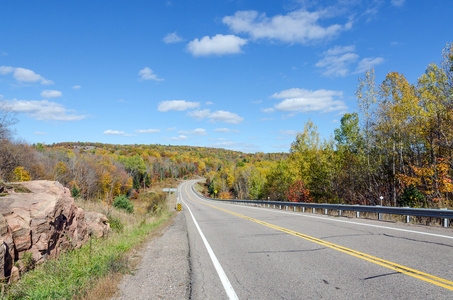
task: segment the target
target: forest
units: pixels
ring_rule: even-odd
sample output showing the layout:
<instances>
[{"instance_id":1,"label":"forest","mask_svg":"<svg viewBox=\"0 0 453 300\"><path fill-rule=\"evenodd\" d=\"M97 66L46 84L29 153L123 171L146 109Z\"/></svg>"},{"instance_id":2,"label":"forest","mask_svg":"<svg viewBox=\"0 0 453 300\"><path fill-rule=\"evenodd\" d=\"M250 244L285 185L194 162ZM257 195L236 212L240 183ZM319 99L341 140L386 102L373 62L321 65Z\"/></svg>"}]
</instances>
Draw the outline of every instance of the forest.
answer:
<instances>
[{"instance_id":1,"label":"forest","mask_svg":"<svg viewBox=\"0 0 453 300\"><path fill-rule=\"evenodd\" d=\"M436 208L453 206L452 158L453 140L453 44L449 43L444 49L439 64L430 64L416 82L410 83L402 73L390 72L380 84L375 82L374 70L367 71L359 81L356 91L358 111L342 115L339 126L329 138L321 138L316 125L310 119L306 122L292 143L288 153L255 153L251 154L222 149L201 147L153 145L117 145L94 143L71 142L48 145L38 144L32 145L13 139L12 130L15 120L14 115L3 102L0 123L0 179L7 181L21 181L39 179L57 180L85 199L112 199L116 196L126 194L130 196L158 182L170 179L206 178L206 190L211 197L284 201L341 203L346 204L376 205L380 196L384 196L384 205Z\"/></svg>"}]
</instances>

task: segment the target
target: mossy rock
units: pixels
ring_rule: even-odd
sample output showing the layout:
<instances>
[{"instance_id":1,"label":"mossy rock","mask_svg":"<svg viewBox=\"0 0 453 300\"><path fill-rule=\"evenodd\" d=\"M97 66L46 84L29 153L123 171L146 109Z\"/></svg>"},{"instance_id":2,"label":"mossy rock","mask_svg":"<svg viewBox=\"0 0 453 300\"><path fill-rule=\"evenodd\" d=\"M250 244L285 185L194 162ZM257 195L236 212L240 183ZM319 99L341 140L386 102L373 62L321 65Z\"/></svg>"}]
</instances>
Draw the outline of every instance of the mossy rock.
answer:
<instances>
[{"instance_id":1,"label":"mossy rock","mask_svg":"<svg viewBox=\"0 0 453 300\"><path fill-rule=\"evenodd\" d=\"M11 184L11 185L16 193L32 193L32 191L31 191L27 188L21 184Z\"/></svg>"},{"instance_id":2,"label":"mossy rock","mask_svg":"<svg viewBox=\"0 0 453 300\"><path fill-rule=\"evenodd\" d=\"M17 183L14 184L2 182L0 180L0 197L2 197L8 195L8 191L14 190L17 193L33 193L29 189L22 185L23 184Z\"/></svg>"}]
</instances>

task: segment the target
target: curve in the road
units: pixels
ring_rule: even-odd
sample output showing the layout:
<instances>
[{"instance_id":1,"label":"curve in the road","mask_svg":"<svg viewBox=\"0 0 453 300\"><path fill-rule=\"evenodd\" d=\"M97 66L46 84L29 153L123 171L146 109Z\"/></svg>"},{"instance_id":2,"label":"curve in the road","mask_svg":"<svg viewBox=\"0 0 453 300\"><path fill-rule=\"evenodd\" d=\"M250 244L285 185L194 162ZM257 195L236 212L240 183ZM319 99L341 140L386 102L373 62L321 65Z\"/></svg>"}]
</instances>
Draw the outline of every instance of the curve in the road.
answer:
<instances>
[{"instance_id":1,"label":"curve in the road","mask_svg":"<svg viewBox=\"0 0 453 300\"><path fill-rule=\"evenodd\" d=\"M187 186L185 190L189 199L200 204L208 206L256 223L265 226L281 231L327 247L368 261L396 271L416 278L453 291L453 282L445 279L441 278L419 271L385 260L351 249L313 237L288 229L237 213L212 205L197 201L192 198L187 191Z\"/></svg>"}]
</instances>

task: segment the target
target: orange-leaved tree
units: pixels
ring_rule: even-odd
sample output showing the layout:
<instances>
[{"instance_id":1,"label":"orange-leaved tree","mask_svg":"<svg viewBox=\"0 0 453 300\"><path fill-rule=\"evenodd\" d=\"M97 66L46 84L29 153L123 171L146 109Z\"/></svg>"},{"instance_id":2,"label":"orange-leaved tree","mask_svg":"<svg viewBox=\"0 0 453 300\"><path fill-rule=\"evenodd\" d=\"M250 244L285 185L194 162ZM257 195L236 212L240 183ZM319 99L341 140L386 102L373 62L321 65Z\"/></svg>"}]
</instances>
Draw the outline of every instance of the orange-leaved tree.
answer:
<instances>
[{"instance_id":1,"label":"orange-leaved tree","mask_svg":"<svg viewBox=\"0 0 453 300\"><path fill-rule=\"evenodd\" d=\"M291 184L289 188L285 193L286 197L289 202L310 202L312 201L312 197L310 195L309 189L307 188L302 180L296 180Z\"/></svg>"}]
</instances>

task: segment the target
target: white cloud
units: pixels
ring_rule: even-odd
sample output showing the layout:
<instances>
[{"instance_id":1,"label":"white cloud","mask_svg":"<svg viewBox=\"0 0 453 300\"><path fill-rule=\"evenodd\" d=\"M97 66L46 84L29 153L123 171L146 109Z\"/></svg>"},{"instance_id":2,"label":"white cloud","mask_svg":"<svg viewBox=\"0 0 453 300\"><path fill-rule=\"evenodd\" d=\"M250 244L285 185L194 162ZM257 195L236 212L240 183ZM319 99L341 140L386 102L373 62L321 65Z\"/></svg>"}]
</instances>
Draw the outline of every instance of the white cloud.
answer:
<instances>
[{"instance_id":1,"label":"white cloud","mask_svg":"<svg viewBox=\"0 0 453 300\"><path fill-rule=\"evenodd\" d=\"M213 112L212 112L208 109L204 109L206 110L198 110L189 112L188 115L197 119L202 119L207 118L212 122L223 122L233 124L237 124L241 123L244 119L245 118L241 117L235 113L230 112L221 110Z\"/></svg>"},{"instance_id":2,"label":"white cloud","mask_svg":"<svg viewBox=\"0 0 453 300\"><path fill-rule=\"evenodd\" d=\"M405 0L391 0L391 3L393 6L400 7L404 6L405 2Z\"/></svg>"},{"instance_id":3,"label":"white cloud","mask_svg":"<svg viewBox=\"0 0 453 300\"><path fill-rule=\"evenodd\" d=\"M163 42L167 44L176 43L182 42L184 40L175 32L167 34L163 39Z\"/></svg>"},{"instance_id":4,"label":"white cloud","mask_svg":"<svg viewBox=\"0 0 453 300\"><path fill-rule=\"evenodd\" d=\"M206 36L200 39L197 38L187 44L187 50L194 56L202 56L217 55L219 56L229 54L237 54L242 52L241 47L247 43L247 40L246 40L234 35L226 35L218 34L212 37Z\"/></svg>"},{"instance_id":5,"label":"white cloud","mask_svg":"<svg viewBox=\"0 0 453 300\"><path fill-rule=\"evenodd\" d=\"M333 37L343 31L352 28L352 22L347 22L345 25L335 24L325 27L319 25L319 20L328 18L331 16L327 10L311 12L301 9L289 13L285 15L277 15L270 18L263 13L259 13L256 11L238 11L232 16L227 16L223 18L223 23L227 25L234 33L244 33L249 35L254 39L264 39L277 40L289 43L298 43L305 44L311 41L321 40Z\"/></svg>"},{"instance_id":6,"label":"white cloud","mask_svg":"<svg viewBox=\"0 0 453 300\"><path fill-rule=\"evenodd\" d=\"M176 111L184 111L190 109L198 108L200 106L200 102L188 102L184 100L169 100L167 101L163 101L159 103L158 107L158 111L162 112L166 112L171 110Z\"/></svg>"},{"instance_id":7,"label":"white cloud","mask_svg":"<svg viewBox=\"0 0 453 300\"><path fill-rule=\"evenodd\" d=\"M365 58L363 59L359 62L356 70L355 73L363 73L371 69L375 66L384 62L384 60L382 57L378 57L374 58L370 57L371 58Z\"/></svg>"},{"instance_id":8,"label":"white cloud","mask_svg":"<svg viewBox=\"0 0 453 300\"><path fill-rule=\"evenodd\" d=\"M0 66L0 75L6 75L13 72L15 68L8 66Z\"/></svg>"},{"instance_id":9,"label":"white cloud","mask_svg":"<svg viewBox=\"0 0 453 300\"><path fill-rule=\"evenodd\" d=\"M157 77L157 74L153 73L153 72L149 67L145 67L145 68L139 71L138 75L140 76L140 80L149 80L158 81L162 81L165 79Z\"/></svg>"},{"instance_id":10,"label":"white cloud","mask_svg":"<svg viewBox=\"0 0 453 300\"><path fill-rule=\"evenodd\" d=\"M208 101L204 103L206 104L204 105L213 105L214 103L210 101Z\"/></svg>"},{"instance_id":11,"label":"white cloud","mask_svg":"<svg viewBox=\"0 0 453 300\"><path fill-rule=\"evenodd\" d=\"M180 134L193 135L207 135L207 133L205 129L198 128L190 131L181 131L177 132Z\"/></svg>"},{"instance_id":12,"label":"white cloud","mask_svg":"<svg viewBox=\"0 0 453 300\"><path fill-rule=\"evenodd\" d=\"M102 133L105 135L124 135L125 133L124 131L112 130L108 129L110 130L106 130Z\"/></svg>"},{"instance_id":13,"label":"white cloud","mask_svg":"<svg viewBox=\"0 0 453 300\"><path fill-rule=\"evenodd\" d=\"M340 76L343 77L348 74L350 65L358 60L359 56L355 52L355 46L345 46L343 47L337 46L324 52L324 58L317 62L315 66L323 69L323 75L330 77L336 77Z\"/></svg>"},{"instance_id":14,"label":"white cloud","mask_svg":"<svg viewBox=\"0 0 453 300\"><path fill-rule=\"evenodd\" d=\"M203 119L209 117L210 113L210 111L209 109L205 109L203 110L198 110L192 111L188 113L189 116L198 119Z\"/></svg>"},{"instance_id":15,"label":"white cloud","mask_svg":"<svg viewBox=\"0 0 453 300\"><path fill-rule=\"evenodd\" d=\"M188 137L184 135L180 135L177 137L173 137L169 138L169 140L176 141L180 141L187 140L188 138Z\"/></svg>"},{"instance_id":16,"label":"white cloud","mask_svg":"<svg viewBox=\"0 0 453 300\"><path fill-rule=\"evenodd\" d=\"M54 84L54 82L50 80L46 79L40 75L29 69L22 68L20 67L0 66L0 74L3 75L7 75L11 73L13 74L13 76L17 81L25 83L32 83L39 82L44 85L49 85Z\"/></svg>"},{"instance_id":17,"label":"white cloud","mask_svg":"<svg viewBox=\"0 0 453 300\"><path fill-rule=\"evenodd\" d=\"M55 98L63 96L61 91L53 90L43 90L40 95L45 98Z\"/></svg>"},{"instance_id":18,"label":"white cloud","mask_svg":"<svg viewBox=\"0 0 453 300\"><path fill-rule=\"evenodd\" d=\"M298 134L297 133L297 131L295 130L281 130L278 132L282 135L290 135L290 136Z\"/></svg>"},{"instance_id":19,"label":"white cloud","mask_svg":"<svg viewBox=\"0 0 453 300\"><path fill-rule=\"evenodd\" d=\"M36 131L33 133L36 135L45 135L48 133L44 132Z\"/></svg>"},{"instance_id":20,"label":"white cloud","mask_svg":"<svg viewBox=\"0 0 453 300\"><path fill-rule=\"evenodd\" d=\"M227 128L218 128L213 130L215 131L214 132L230 133L235 132L233 133L238 133L239 131L240 130L235 130Z\"/></svg>"},{"instance_id":21,"label":"white cloud","mask_svg":"<svg viewBox=\"0 0 453 300\"><path fill-rule=\"evenodd\" d=\"M303 89L293 88L294 89L284 90L271 96L276 99L285 99L274 106L277 111L290 112L292 116L297 113L304 113L316 111L323 112L328 112L347 109L346 104L342 101L334 99L337 98L341 98L343 94L341 91L321 90L312 91Z\"/></svg>"},{"instance_id":22,"label":"white cloud","mask_svg":"<svg viewBox=\"0 0 453 300\"><path fill-rule=\"evenodd\" d=\"M171 128L167 128L166 131L172 131L176 130L176 127L169 127Z\"/></svg>"},{"instance_id":23,"label":"white cloud","mask_svg":"<svg viewBox=\"0 0 453 300\"><path fill-rule=\"evenodd\" d=\"M138 129L140 130L135 130L136 133L145 133L149 134L154 133L159 133L160 131L160 129Z\"/></svg>"},{"instance_id":24,"label":"white cloud","mask_svg":"<svg viewBox=\"0 0 453 300\"><path fill-rule=\"evenodd\" d=\"M38 101L33 100L29 101L25 100L12 100L7 102L13 111L20 113L25 113L31 117L37 120L69 121L76 121L81 120L86 118L88 116L76 114L74 110L69 110L65 108L62 104L57 103L46 100Z\"/></svg>"},{"instance_id":25,"label":"white cloud","mask_svg":"<svg viewBox=\"0 0 453 300\"><path fill-rule=\"evenodd\" d=\"M264 108L266 109L262 109L260 110L264 113L272 113L276 110L273 108Z\"/></svg>"},{"instance_id":26,"label":"white cloud","mask_svg":"<svg viewBox=\"0 0 453 300\"><path fill-rule=\"evenodd\" d=\"M77 90L81 89L81 86L79 85L74 85L72 88L72 89Z\"/></svg>"},{"instance_id":27,"label":"white cloud","mask_svg":"<svg viewBox=\"0 0 453 300\"><path fill-rule=\"evenodd\" d=\"M359 55L355 53L355 46L336 46L328 50L323 53L324 58L319 61L314 65L317 67L323 69L322 74L328 77L343 77L351 73L349 69L353 68L356 63L359 59ZM382 57L371 58L371 57L360 60L355 68L354 74L361 73L385 61Z\"/></svg>"},{"instance_id":28,"label":"white cloud","mask_svg":"<svg viewBox=\"0 0 453 300\"><path fill-rule=\"evenodd\" d=\"M242 122L245 118L241 117L235 113L230 112L221 110L211 113L209 117L211 119L210 120L214 122L217 121L234 124L238 124Z\"/></svg>"},{"instance_id":29,"label":"white cloud","mask_svg":"<svg viewBox=\"0 0 453 300\"><path fill-rule=\"evenodd\" d=\"M240 142L230 141L225 141L221 142L210 145L212 147L221 148L225 148L229 149L234 150L249 152L253 152L260 148L259 147L259 146L253 144L249 144Z\"/></svg>"},{"instance_id":30,"label":"white cloud","mask_svg":"<svg viewBox=\"0 0 453 300\"><path fill-rule=\"evenodd\" d=\"M280 145L272 145L273 148L282 149L288 149L292 146L289 144L282 144Z\"/></svg>"},{"instance_id":31,"label":"white cloud","mask_svg":"<svg viewBox=\"0 0 453 300\"><path fill-rule=\"evenodd\" d=\"M133 136L133 135L125 133L124 131L112 130L108 129L110 130L106 130L102 133L105 135L111 135L128 136Z\"/></svg>"}]
</instances>

